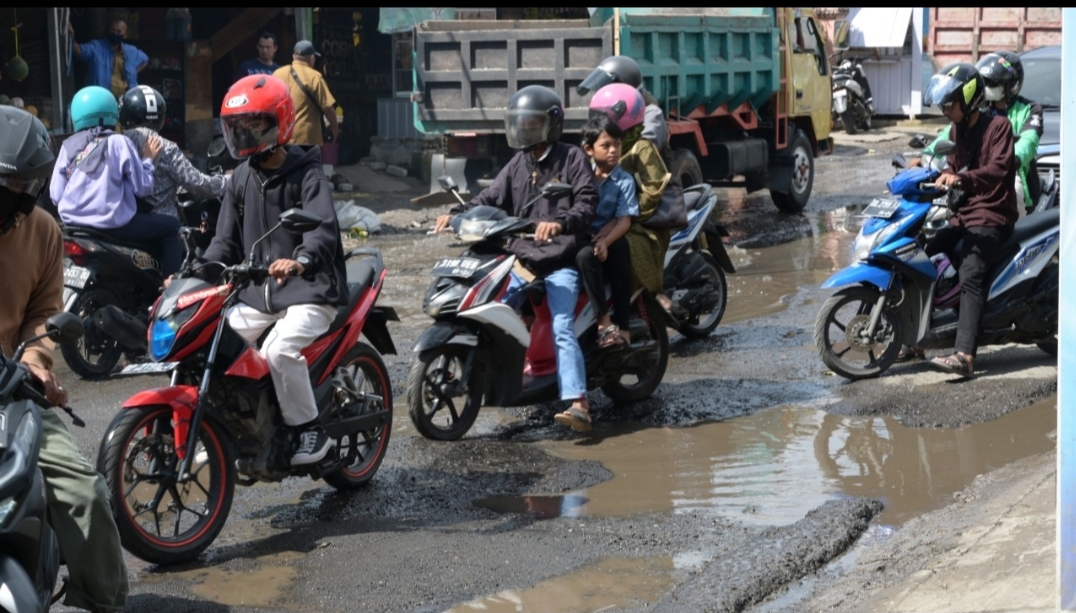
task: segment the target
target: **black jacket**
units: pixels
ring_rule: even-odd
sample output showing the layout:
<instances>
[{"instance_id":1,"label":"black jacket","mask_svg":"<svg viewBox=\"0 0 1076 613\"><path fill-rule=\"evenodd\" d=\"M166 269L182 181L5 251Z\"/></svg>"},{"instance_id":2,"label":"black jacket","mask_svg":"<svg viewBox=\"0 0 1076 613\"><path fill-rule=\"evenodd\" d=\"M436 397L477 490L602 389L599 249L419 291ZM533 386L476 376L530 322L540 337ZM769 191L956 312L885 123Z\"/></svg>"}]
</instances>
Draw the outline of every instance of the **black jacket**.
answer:
<instances>
[{"instance_id":1,"label":"black jacket","mask_svg":"<svg viewBox=\"0 0 1076 613\"><path fill-rule=\"evenodd\" d=\"M512 241L509 248L529 270L539 275L546 275L560 268L575 266L575 255L585 241L598 204L598 190L593 171L585 153L577 147L557 142L545 158L536 163L529 152L518 152L501 171L492 184L464 206L460 205L452 209L451 213L461 213L475 206L488 205L504 209L510 214L540 222L560 222L564 231L549 243L540 244L533 240L517 239ZM574 186L571 195L554 202L544 198L533 204L527 212L520 209L537 195L545 184L552 181L566 183Z\"/></svg>"},{"instance_id":2,"label":"black jacket","mask_svg":"<svg viewBox=\"0 0 1076 613\"><path fill-rule=\"evenodd\" d=\"M236 264L247 258L254 243L277 223L279 215L290 208L297 207L318 215L324 221L316 230L299 235L280 228L258 246L254 262L266 266L278 259L296 259L303 254L312 261L302 277L289 278L282 286L271 278L259 283L252 283L239 294L242 302L264 313L277 313L293 305L308 304L343 306L348 303L345 263L330 183L324 175L318 148L307 150L288 145L286 161L278 170L267 172L251 166L249 172L236 170L225 194L214 238L201 260ZM238 206L236 177L247 176L242 207Z\"/></svg>"}]
</instances>

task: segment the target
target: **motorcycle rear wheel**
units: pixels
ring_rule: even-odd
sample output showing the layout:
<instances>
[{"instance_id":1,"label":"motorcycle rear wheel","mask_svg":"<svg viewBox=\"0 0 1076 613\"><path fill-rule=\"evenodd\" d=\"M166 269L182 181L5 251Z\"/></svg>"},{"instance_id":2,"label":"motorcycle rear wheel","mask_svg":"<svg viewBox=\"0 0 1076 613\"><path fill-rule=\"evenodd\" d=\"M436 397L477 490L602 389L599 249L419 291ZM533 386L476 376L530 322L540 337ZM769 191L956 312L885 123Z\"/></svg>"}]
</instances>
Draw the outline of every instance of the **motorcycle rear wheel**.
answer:
<instances>
[{"instance_id":1,"label":"motorcycle rear wheel","mask_svg":"<svg viewBox=\"0 0 1076 613\"><path fill-rule=\"evenodd\" d=\"M454 441L460 439L474 423L480 410L482 395L480 390L481 380L478 364L474 364L468 381L460 381L470 348L457 345L444 345L421 353L414 362L408 378L407 396L410 416L417 431L429 440ZM459 390L461 396L450 396L446 394ZM456 399L462 397L462 405L458 409ZM458 388L462 383L463 389Z\"/></svg>"},{"instance_id":2,"label":"motorcycle rear wheel","mask_svg":"<svg viewBox=\"0 0 1076 613\"><path fill-rule=\"evenodd\" d=\"M703 253L702 256L710 270L712 281L719 293L718 303L712 311L700 315L695 322L687 321L681 321L679 331L683 336L694 339L704 338L713 332L719 324L725 312L727 304L727 282L723 271L711 255Z\"/></svg>"},{"instance_id":3,"label":"motorcycle rear wheel","mask_svg":"<svg viewBox=\"0 0 1076 613\"><path fill-rule=\"evenodd\" d=\"M172 407L162 405L121 411L111 422L102 441L97 462L97 470L104 476L114 517L123 547L132 554L148 562L161 565L176 564L193 560L212 543L223 528L229 513L237 477L234 457L223 429L209 418L203 418L191 468L191 479L181 483L177 478L180 461L175 452Z\"/></svg>"},{"instance_id":4,"label":"motorcycle rear wheel","mask_svg":"<svg viewBox=\"0 0 1076 613\"><path fill-rule=\"evenodd\" d=\"M637 378L635 383L625 383L623 378L603 385L601 389L613 402L637 402L652 396L663 379L667 367L669 355L669 340L664 318L659 313L660 308L653 298L645 298L642 293L633 303L633 318L641 318L647 325L649 341L655 343L657 352L653 362L639 368L637 373L624 375ZM634 345L641 341L633 336L630 344Z\"/></svg>"},{"instance_id":5,"label":"motorcycle rear wheel","mask_svg":"<svg viewBox=\"0 0 1076 613\"><path fill-rule=\"evenodd\" d=\"M378 427L356 433L353 437L348 437L339 441L340 454L349 454L354 460L352 464L324 476L325 481L338 490L356 489L370 481L376 473L386 454L392 426L392 399L391 386L386 368L380 355L373 348L359 342L351 349L342 362L341 367L347 369L360 392L381 396L383 402L374 411L387 410L390 414L387 422Z\"/></svg>"},{"instance_id":6,"label":"motorcycle rear wheel","mask_svg":"<svg viewBox=\"0 0 1076 613\"><path fill-rule=\"evenodd\" d=\"M902 322L895 312L883 308L874 339L868 344L857 335L868 324L871 312L879 296L879 290L873 287L857 286L840 290L825 302L816 320L815 331L816 346L823 361L832 371L850 380L857 380L878 376L893 364L901 348L901 338ZM865 364L854 363L844 356L865 354L867 360ZM849 306L853 307L852 313L843 310Z\"/></svg>"},{"instance_id":7,"label":"motorcycle rear wheel","mask_svg":"<svg viewBox=\"0 0 1076 613\"><path fill-rule=\"evenodd\" d=\"M75 343L61 345L61 354L71 370L84 379L91 380L107 377L116 366L123 352L123 347L114 339L99 331L92 324L87 327L87 334ZM90 319L97 310L108 305L119 305L119 298L111 291L101 287L93 287L79 294L69 311L84 320Z\"/></svg>"},{"instance_id":8,"label":"motorcycle rear wheel","mask_svg":"<svg viewBox=\"0 0 1076 613\"><path fill-rule=\"evenodd\" d=\"M854 135L857 133L857 127L855 114L850 105L840 116L842 124L847 134Z\"/></svg>"}]
</instances>

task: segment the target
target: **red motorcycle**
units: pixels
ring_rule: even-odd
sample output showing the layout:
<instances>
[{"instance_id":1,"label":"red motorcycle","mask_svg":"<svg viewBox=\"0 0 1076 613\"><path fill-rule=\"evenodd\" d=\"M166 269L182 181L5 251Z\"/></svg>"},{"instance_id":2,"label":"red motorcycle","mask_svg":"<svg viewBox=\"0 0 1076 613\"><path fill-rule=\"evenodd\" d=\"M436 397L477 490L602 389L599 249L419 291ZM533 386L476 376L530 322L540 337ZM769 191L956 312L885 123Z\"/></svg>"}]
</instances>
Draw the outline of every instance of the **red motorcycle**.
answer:
<instances>
[{"instance_id":1,"label":"red motorcycle","mask_svg":"<svg viewBox=\"0 0 1076 613\"><path fill-rule=\"evenodd\" d=\"M224 267L219 286L194 278L176 278L153 306L148 334L151 363L140 366L141 372L171 372L171 386L139 392L127 400L106 431L100 447L97 469L106 479L113 512L124 548L140 558L155 564L172 564L192 560L214 541L227 519L236 485L281 481L290 476L321 478L339 490L355 489L369 481L379 469L389 441L392 417L391 385L381 354L396 354L386 321L400 321L393 308L376 306L386 273L379 249L356 249L346 257L365 256L349 273L349 302L325 334L302 352L307 359L322 426L337 443L334 451L318 464L292 467L288 461L297 444L297 434L283 423L268 366L262 355L227 325L225 312L237 302L238 292L250 282L268 279L268 267L252 264L254 255L240 265L206 264ZM281 213L280 222L258 242L279 228L298 233L313 231L321 222L320 218L296 208ZM358 341L361 332L371 345Z\"/></svg>"}]
</instances>

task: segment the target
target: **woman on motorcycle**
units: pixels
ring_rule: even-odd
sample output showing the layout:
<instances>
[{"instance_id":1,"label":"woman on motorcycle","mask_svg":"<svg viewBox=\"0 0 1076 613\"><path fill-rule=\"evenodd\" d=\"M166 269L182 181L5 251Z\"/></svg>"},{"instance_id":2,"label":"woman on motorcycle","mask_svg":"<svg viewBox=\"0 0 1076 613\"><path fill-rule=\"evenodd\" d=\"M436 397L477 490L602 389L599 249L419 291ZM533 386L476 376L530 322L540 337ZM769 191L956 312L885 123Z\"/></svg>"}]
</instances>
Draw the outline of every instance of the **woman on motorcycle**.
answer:
<instances>
[{"instance_id":1,"label":"woman on motorcycle","mask_svg":"<svg viewBox=\"0 0 1076 613\"><path fill-rule=\"evenodd\" d=\"M633 273L637 284L651 292L671 318L671 300L664 294L664 260L671 236L669 230L649 228L641 224L656 212L671 176L657 146L652 142L642 138L645 102L638 90L625 84L612 84L605 86L592 97L590 104L591 113L604 113L623 130L621 167L631 176L635 178L639 212L626 235L630 249Z\"/></svg>"},{"instance_id":2,"label":"woman on motorcycle","mask_svg":"<svg viewBox=\"0 0 1076 613\"><path fill-rule=\"evenodd\" d=\"M71 106L71 117L76 133L64 142L52 176L50 195L64 224L93 228L120 241L154 241L160 244L162 271L165 277L179 270L182 254L178 234L180 224L178 218L155 214L138 212L136 198L149 196L153 188L154 162L160 154L162 146L159 138L149 138L139 153L130 140L114 133L119 117L118 105L111 93L102 87L90 86L77 92Z\"/></svg>"},{"instance_id":3,"label":"woman on motorcycle","mask_svg":"<svg viewBox=\"0 0 1076 613\"><path fill-rule=\"evenodd\" d=\"M148 204L152 212L178 217L178 206L177 189L181 186L197 198L223 198L227 177L203 174L194 167L176 143L160 136L159 131L163 126L166 116L166 101L158 91L146 84L129 89L119 100L119 119L124 135L131 139L137 149L141 149L151 139L158 138L163 146L155 164L152 193L142 199Z\"/></svg>"}]
</instances>

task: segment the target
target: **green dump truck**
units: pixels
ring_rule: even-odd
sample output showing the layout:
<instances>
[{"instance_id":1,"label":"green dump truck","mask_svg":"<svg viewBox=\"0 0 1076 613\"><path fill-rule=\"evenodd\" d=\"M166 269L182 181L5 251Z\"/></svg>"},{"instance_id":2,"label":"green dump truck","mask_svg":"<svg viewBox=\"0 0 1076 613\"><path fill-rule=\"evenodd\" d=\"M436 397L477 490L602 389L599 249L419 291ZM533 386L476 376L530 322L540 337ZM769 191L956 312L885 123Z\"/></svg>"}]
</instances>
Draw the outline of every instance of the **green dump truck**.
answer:
<instances>
[{"instance_id":1,"label":"green dump truck","mask_svg":"<svg viewBox=\"0 0 1076 613\"><path fill-rule=\"evenodd\" d=\"M429 21L415 29L413 102L416 128L425 134L444 136L444 152L435 174L447 171L466 181L466 190L475 194L512 155L503 136L503 115L509 98L522 86L537 84L552 88L565 100L566 138L572 138L586 120L590 94L579 95L575 88L608 55L626 55L639 62L646 88L657 98L667 116L676 172L686 186L703 182L722 187L744 187L750 192L768 188L778 209L795 214L805 207L812 189L816 156L832 153L830 68L817 22L810 8L597 8L589 20L515 21Z\"/></svg>"}]
</instances>

